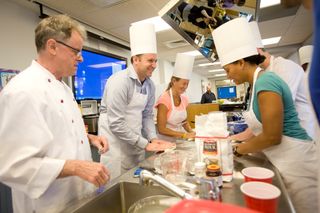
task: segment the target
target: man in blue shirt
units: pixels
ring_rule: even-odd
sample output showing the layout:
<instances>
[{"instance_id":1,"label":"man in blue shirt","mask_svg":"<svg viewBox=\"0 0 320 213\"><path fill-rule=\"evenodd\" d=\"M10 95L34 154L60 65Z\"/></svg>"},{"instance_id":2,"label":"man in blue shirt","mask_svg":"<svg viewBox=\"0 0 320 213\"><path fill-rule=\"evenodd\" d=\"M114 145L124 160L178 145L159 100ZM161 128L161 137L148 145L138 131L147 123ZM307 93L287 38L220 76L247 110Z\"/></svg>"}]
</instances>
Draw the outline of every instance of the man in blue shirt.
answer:
<instances>
[{"instance_id":1,"label":"man in blue shirt","mask_svg":"<svg viewBox=\"0 0 320 213\"><path fill-rule=\"evenodd\" d=\"M99 124L99 134L107 136L110 146L110 152L101 156L101 162L109 167L112 179L136 166L140 161L144 160L145 155L145 151L162 151L173 146L173 144L169 142L157 139L153 115L153 108L155 100L155 88L154 84L150 78L156 66L157 61L156 40L153 24L135 24L130 27L131 64L126 70L116 73L108 79L101 104Z\"/></svg>"}]
</instances>

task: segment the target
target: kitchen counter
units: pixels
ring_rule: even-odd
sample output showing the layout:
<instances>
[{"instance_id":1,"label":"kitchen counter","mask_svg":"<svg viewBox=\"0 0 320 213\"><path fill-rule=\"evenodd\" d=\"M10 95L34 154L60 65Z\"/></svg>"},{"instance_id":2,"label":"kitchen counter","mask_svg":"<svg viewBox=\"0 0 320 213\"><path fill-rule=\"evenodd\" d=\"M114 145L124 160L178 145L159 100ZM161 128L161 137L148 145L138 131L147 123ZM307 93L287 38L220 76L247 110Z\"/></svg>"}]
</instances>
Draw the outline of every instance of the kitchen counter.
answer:
<instances>
[{"instance_id":1,"label":"kitchen counter","mask_svg":"<svg viewBox=\"0 0 320 213\"><path fill-rule=\"evenodd\" d=\"M259 155L250 155L239 158L234 158L234 169L233 180L229 183L224 183L222 191L222 202L233 204L240 206L245 206L244 199L241 191L240 190L240 185L244 182L244 178L241 172L242 168L253 166L257 166L267 168L272 170L275 172L275 176L273 179L273 184L278 187L281 191L281 195L279 199L278 212L285 212L287 213L294 212L292 204L282 180L278 171L266 158L263 154ZM115 179L111 182L107 184L105 189L101 190L102 192L72 204L71 206L64 211L67 212L86 212L82 209L91 210L88 206L91 202L91 208L95 208L94 206L98 206L95 203L111 190L114 190L116 184L123 182L135 183L139 183L139 178L133 177L133 174L137 167L136 167L119 177ZM149 168L153 167L153 162L154 156L151 156L139 165ZM123 212L127 212L127 206L125 211L123 207L119 207L122 211ZM105 212L109 212L107 203L105 207ZM119 195L123 201L123 195ZM141 186L140 188L149 187L147 186ZM99 212L97 209L93 212ZM108 199L116 199L110 197ZM150 189L145 188L146 191ZM116 211L122 212L120 210ZM114 213L116 210L113 210Z\"/></svg>"},{"instance_id":2,"label":"kitchen counter","mask_svg":"<svg viewBox=\"0 0 320 213\"><path fill-rule=\"evenodd\" d=\"M284 212L288 213L291 212L295 212L290 198L285 187L281 177L278 170L267 160L265 156L261 154L262 155L258 155L252 156L253 155L244 156L240 158L235 157L234 162L234 169L233 180L229 183L225 183L222 192L222 201L228 203L235 204L241 206L245 206L244 199L241 191L240 190L240 185L244 182L244 178L241 172L242 169L247 167L256 166L267 168L275 172L275 176L273 179L273 185L277 186L281 191L281 195L279 199L278 212Z\"/></svg>"},{"instance_id":3,"label":"kitchen counter","mask_svg":"<svg viewBox=\"0 0 320 213\"><path fill-rule=\"evenodd\" d=\"M257 166L267 168L275 172L275 176L273 179L273 185L277 186L281 191L281 195L279 201L278 212L285 212L287 213L294 212L292 203L283 182L278 170L271 164L263 154L258 154L254 155L250 155L244 156L240 158L236 157L234 159L234 167L233 180L229 183L224 182L222 192L222 202L233 204L240 206L245 206L243 195L239 188L244 181L244 177L241 173L241 170L247 167ZM133 178L133 174L136 168L128 172L120 178L124 181L130 181L139 182L139 178ZM150 165L152 161L152 156L148 159L144 161L141 165Z\"/></svg>"}]
</instances>

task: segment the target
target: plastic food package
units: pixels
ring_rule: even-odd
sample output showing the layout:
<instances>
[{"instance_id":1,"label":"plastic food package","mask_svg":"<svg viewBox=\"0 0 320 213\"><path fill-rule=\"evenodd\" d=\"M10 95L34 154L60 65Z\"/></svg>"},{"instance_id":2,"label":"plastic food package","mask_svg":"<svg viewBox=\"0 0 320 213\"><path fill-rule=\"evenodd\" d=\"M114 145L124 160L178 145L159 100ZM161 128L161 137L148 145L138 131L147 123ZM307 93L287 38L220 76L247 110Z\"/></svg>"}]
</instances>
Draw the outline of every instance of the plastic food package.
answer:
<instances>
[{"instance_id":1,"label":"plastic food package","mask_svg":"<svg viewBox=\"0 0 320 213\"><path fill-rule=\"evenodd\" d=\"M222 112L214 112L207 115L196 116L196 140L195 138L197 156L197 160L205 162L208 164L215 163L219 164L222 170L223 177L223 181L229 182L232 180L233 170L233 158L232 147L231 143L228 139L229 133L227 129L227 122L226 113Z\"/></svg>"}]
</instances>

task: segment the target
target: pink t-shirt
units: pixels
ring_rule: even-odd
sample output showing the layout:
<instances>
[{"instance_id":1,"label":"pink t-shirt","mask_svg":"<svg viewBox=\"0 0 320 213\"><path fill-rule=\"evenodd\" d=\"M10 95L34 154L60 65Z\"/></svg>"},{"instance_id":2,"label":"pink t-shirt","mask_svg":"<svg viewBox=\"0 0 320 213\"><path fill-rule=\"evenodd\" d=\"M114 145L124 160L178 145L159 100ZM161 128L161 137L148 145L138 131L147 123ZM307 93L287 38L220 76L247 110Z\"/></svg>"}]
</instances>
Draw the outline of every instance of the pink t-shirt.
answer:
<instances>
[{"instance_id":1,"label":"pink t-shirt","mask_svg":"<svg viewBox=\"0 0 320 213\"><path fill-rule=\"evenodd\" d=\"M155 105L155 108L157 108L159 104L164 104L167 108L168 109L167 118L168 119L171 113L172 109L171 98L169 94L169 91L165 91L159 98ZM176 108L176 110L186 110L186 108L188 105L189 101L187 96L182 94L180 97L181 97L181 102L179 106L174 108Z\"/></svg>"}]
</instances>

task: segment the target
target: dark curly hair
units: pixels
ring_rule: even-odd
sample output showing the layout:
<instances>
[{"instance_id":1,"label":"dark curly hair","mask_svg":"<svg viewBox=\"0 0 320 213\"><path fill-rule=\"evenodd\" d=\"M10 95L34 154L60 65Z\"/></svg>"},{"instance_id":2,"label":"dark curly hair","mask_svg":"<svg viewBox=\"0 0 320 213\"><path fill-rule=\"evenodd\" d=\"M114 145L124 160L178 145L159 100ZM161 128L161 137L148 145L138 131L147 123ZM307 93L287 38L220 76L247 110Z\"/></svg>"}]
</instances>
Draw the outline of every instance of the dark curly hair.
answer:
<instances>
[{"instance_id":1,"label":"dark curly hair","mask_svg":"<svg viewBox=\"0 0 320 213\"><path fill-rule=\"evenodd\" d=\"M258 65L262 63L263 63L266 58L265 56L259 54L257 55L253 55L242 59L245 61L251 64L254 64Z\"/></svg>"}]
</instances>

